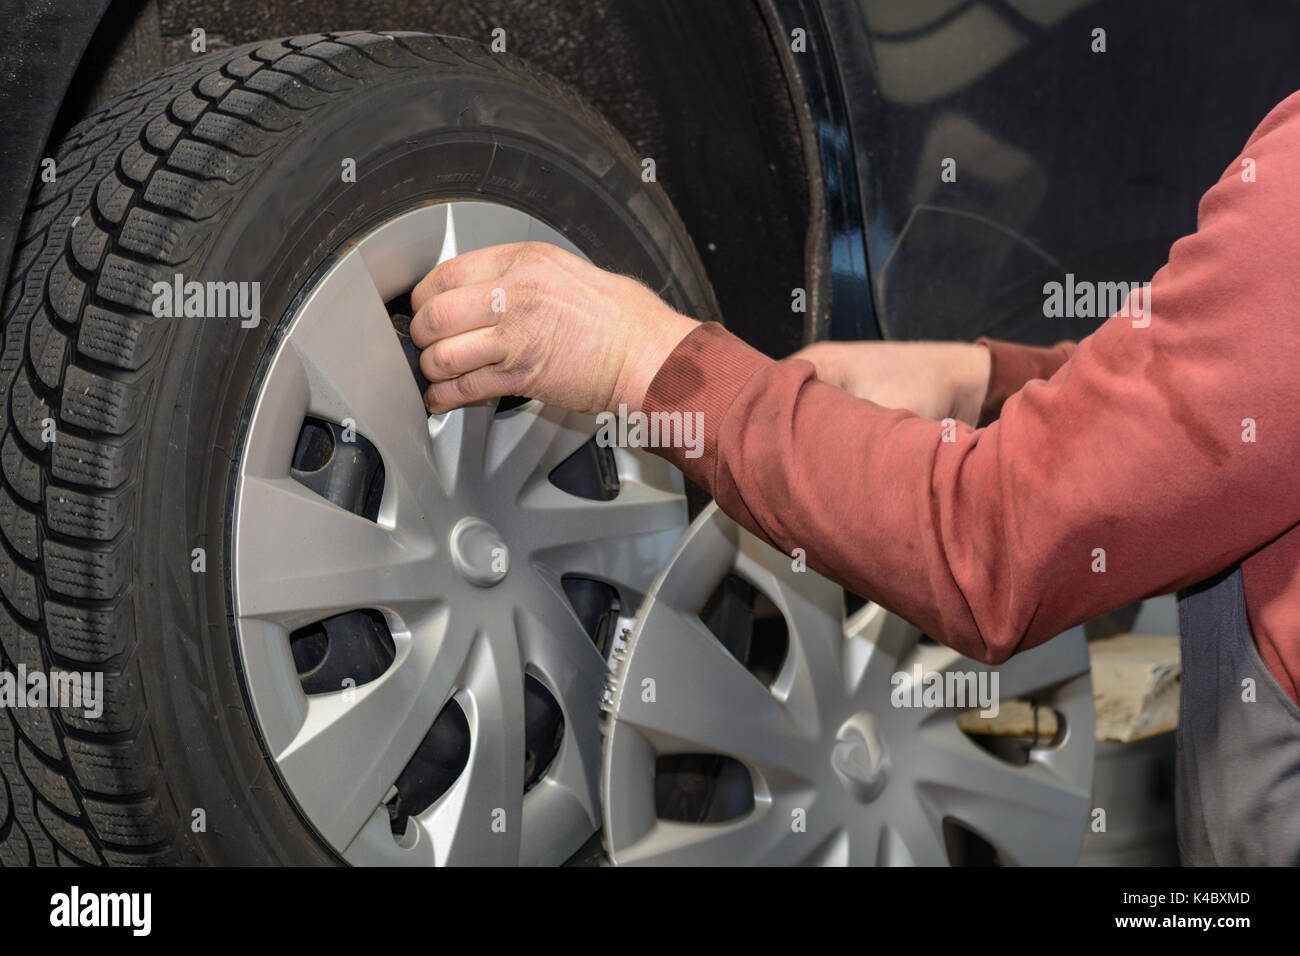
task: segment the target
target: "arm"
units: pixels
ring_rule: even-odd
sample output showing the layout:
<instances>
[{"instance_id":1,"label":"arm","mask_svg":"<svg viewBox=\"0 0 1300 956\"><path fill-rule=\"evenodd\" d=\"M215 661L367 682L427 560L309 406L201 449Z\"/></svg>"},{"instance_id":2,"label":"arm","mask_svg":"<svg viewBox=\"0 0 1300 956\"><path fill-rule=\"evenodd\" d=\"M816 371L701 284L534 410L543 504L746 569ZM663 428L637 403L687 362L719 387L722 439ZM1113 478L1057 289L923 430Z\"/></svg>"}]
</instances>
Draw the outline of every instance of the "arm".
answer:
<instances>
[{"instance_id":1,"label":"arm","mask_svg":"<svg viewBox=\"0 0 1300 956\"><path fill-rule=\"evenodd\" d=\"M1300 352L1295 263L1300 260L1300 167L1295 96L1267 119L1247 148L1259 168L1258 182L1243 182L1235 163L1202 200L1199 232L1178 242L1152 284L1150 326L1136 329L1131 318L1116 315L1080 344L1046 381L1034 380L1005 401L998 421L978 431L958 425L944 442L941 425L902 411L889 411L816 381L812 365L795 359L773 363L716 326L700 327L681 343L649 387L645 410L704 410L707 435L703 457L670 456L738 520L785 552L804 547L810 566L901 614L967 655L994 662L1131 600L1198 582L1238 560L1300 521L1300 501L1291 491L1300 451L1289 424L1300 401L1294 356ZM1258 441L1242 441L1246 418L1258 423Z\"/></svg>"}]
</instances>

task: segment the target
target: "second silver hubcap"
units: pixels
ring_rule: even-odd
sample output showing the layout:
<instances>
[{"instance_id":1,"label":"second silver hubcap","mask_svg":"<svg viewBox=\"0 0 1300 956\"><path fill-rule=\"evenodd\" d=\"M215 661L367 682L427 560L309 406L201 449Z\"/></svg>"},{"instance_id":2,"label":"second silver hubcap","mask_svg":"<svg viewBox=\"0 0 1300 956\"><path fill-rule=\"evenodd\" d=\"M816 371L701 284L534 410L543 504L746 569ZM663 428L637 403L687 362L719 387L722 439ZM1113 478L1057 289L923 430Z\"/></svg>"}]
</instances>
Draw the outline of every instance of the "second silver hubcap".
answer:
<instances>
[{"instance_id":1,"label":"second silver hubcap","mask_svg":"<svg viewBox=\"0 0 1300 956\"><path fill-rule=\"evenodd\" d=\"M1092 767L1093 707L1087 648L1080 628L998 666L1001 695L1050 708L1063 728L1053 740L1011 741L1020 759L995 754L989 741L972 737L958 724L964 709L915 707L892 700L891 688L914 673L982 673L991 668L924 639L916 628L873 603L845 619L843 590L814 572L795 570L786 556L737 526L714 504L694 522L644 600L605 698L607 717L602 793L606 847L615 863L682 865L757 864L942 865L963 860L961 840L947 843L952 826L983 839L1004 863L1065 865L1077 858L1086 826ZM658 810L659 761L680 755L729 759L748 775L753 804L723 819L694 824ZM736 576L769 600L786 624L788 650L761 679L711 632L700 617L727 576Z\"/></svg>"}]
</instances>

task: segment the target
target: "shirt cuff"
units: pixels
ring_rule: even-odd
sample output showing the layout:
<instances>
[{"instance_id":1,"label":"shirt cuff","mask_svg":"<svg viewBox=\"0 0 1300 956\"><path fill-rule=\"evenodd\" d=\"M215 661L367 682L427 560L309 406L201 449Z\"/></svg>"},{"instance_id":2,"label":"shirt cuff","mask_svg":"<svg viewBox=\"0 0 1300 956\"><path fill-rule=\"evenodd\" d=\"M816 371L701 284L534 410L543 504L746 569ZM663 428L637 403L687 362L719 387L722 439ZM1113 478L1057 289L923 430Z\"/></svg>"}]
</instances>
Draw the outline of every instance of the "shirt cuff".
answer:
<instances>
[{"instance_id":1,"label":"shirt cuff","mask_svg":"<svg viewBox=\"0 0 1300 956\"><path fill-rule=\"evenodd\" d=\"M648 417L658 413L676 413L696 415L696 440L686 447L660 447L653 450L683 471L688 478L712 493L718 461L718 442L722 424L732 404L751 377L762 368L775 364L774 360L748 345L715 322L707 322L692 330L676 347L651 381L641 409Z\"/></svg>"},{"instance_id":2,"label":"shirt cuff","mask_svg":"<svg viewBox=\"0 0 1300 956\"><path fill-rule=\"evenodd\" d=\"M988 388L976 427L985 427L997 419L1005 401L1032 380L1049 378L1072 356L1075 343L1063 342L1051 347L1033 346L982 337L975 342L986 347L990 354L990 372Z\"/></svg>"}]
</instances>

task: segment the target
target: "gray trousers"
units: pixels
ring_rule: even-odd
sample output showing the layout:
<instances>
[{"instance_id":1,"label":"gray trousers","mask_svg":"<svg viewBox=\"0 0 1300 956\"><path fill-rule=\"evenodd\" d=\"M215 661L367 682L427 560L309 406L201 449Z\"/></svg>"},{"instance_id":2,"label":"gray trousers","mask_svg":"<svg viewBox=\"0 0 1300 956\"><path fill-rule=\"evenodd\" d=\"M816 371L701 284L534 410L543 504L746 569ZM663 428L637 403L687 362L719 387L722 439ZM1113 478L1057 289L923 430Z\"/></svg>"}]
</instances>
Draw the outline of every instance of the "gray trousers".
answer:
<instances>
[{"instance_id":1,"label":"gray trousers","mask_svg":"<svg viewBox=\"0 0 1300 956\"><path fill-rule=\"evenodd\" d=\"M1179 594L1178 599L1182 665L1181 710L1177 735L1176 804L1180 851L1184 865L1300 865L1300 711L1260 659L1248 622L1240 569L1236 567Z\"/></svg>"}]
</instances>

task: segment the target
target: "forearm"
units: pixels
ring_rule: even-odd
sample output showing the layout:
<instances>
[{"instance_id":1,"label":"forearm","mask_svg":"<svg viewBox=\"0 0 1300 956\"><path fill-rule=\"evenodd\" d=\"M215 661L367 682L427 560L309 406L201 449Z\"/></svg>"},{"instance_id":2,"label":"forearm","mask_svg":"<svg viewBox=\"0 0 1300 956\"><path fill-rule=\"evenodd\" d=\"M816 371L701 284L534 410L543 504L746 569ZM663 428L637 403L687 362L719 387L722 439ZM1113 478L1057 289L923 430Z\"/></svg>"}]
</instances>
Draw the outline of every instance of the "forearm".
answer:
<instances>
[{"instance_id":1,"label":"forearm","mask_svg":"<svg viewBox=\"0 0 1300 956\"><path fill-rule=\"evenodd\" d=\"M1105 608L1112 598L1071 587L1069 606L1040 618L1037 630L1027 610L1040 604L1047 574L1060 561L1028 544L1011 541L1009 477L1000 476L995 436L874 404L816 380L812 365L800 360L771 361L714 325L688 335L649 388L645 411L700 411L705 427L704 453L694 460L671 452L667 454L743 525L789 555L800 548L811 566L856 593L880 602L969 656L998 661L1063 629L1058 622L1080 620Z\"/></svg>"},{"instance_id":2,"label":"forearm","mask_svg":"<svg viewBox=\"0 0 1300 956\"><path fill-rule=\"evenodd\" d=\"M1242 343L1239 329L1223 325L1166 323L1163 338L1116 322L1080 346L1076 358L1048 381L1034 381L1006 403L1001 421L979 431L884 408L817 381L811 364L797 360L773 362L716 326L701 327L683 341L650 386L645 411L698 411L704 414L704 454L692 460L673 450L667 454L712 493L727 513L786 553L803 548L810 567L896 612L967 655L996 662L1116 606L1203 580L1294 524L1296 508L1267 491L1291 467L1282 446L1242 449L1233 414L1185 428L1189 406L1176 410L1186 391L1251 404L1261 415L1282 414L1300 398L1290 379L1261 369L1276 352L1268 342ZM1194 283L1170 283L1167 299L1174 309L1194 306L1201 294ZM1241 361L1207 371L1202 353L1223 354L1236 347ZM1152 366L1160 353L1168 363L1155 384L1131 371ZM1198 374L1230 372L1207 387ZM1257 503L1242 513L1241 497Z\"/></svg>"}]
</instances>

